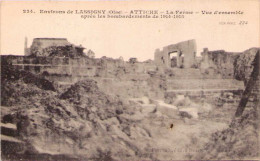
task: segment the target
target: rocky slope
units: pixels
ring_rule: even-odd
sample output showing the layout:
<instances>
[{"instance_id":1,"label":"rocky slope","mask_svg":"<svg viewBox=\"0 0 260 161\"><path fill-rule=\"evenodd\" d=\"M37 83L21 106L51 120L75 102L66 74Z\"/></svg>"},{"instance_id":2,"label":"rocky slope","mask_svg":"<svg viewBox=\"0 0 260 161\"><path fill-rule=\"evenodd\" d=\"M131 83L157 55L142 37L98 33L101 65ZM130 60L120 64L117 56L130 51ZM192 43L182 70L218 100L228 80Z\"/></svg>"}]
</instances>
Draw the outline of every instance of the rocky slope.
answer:
<instances>
[{"instance_id":1,"label":"rocky slope","mask_svg":"<svg viewBox=\"0 0 260 161\"><path fill-rule=\"evenodd\" d=\"M219 107L213 106L217 104L214 100L210 103L212 110L206 112L202 112L195 118L177 113L162 101L163 105L159 103L154 104L148 99L142 103L136 103L127 99L127 96L116 96L111 93L104 93L97 85L95 81L88 79L78 82L63 90L56 89L55 85L42 77L23 71L18 71L7 65L2 67L1 76L1 122L16 124L18 133L17 138L25 143L23 149L15 154L5 155L9 152L2 153L2 157L5 161L9 159L40 160L139 160L145 159L148 160L199 159L226 159L251 157L253 158L257 156L257 147L256 114L252 108L248 108L242 117L234 120L228 127L236 108L235 103L226 101L223 106ZM157 88L161 90L165 89L165 82L159 82L164 78L158 77L155 82L153 78L148 82L151 89L160 94ZM177 100L172 100L174 106L192 106L192 101L181 102ZM241 79L244 78L245 73L237 72ZM243 71L243 63L237 67ZM198 106L202 104L201 99L197 101ZM204 100L206 105L208 105L208 100Z\"/></svg>"},{"instance_id":2,"label":"rocky slope","mask_svg":"<svg viewBox=\"0 0 260 161\"><path fill-rule=\"evenodd\" d=\"M111 94L105 94L99 89L96 82L88 79L74 84L62 93L58 93L56 89L52 90L41 89L39 85L32 82L25 82L22 76L14 80L7 77L2 85L5 97L2 97L1 118L1 122L6 123L11 123L17 125L18 134L17 138L25 143L23 149L15 154L10 154L6 151L2 153L2 159L47 160L136 160L147 159L152 160L161 159L170 159L174 158L183 159L187 158L185 152L179 152L178 150L184 151L194 142L194 138L206 138L213 132L226 126L226 123L217 123L213 121L195 120L184 119L171 109L164 107L157 107L157 105L149 104L143 106ZM197 145L207 140L207 138L196 142ZM162 114L166 110L168 114Z\"/></svg>"},{"instance_id":3,"label":"rocky slope","mask_svg":"<svg viewBox=\"0 0 260 161\"><path fill-rule=\"evenodd\" d=\"M252 48L245 51L236 58L234 62L234 75L235 79L244 81L245 85L248 81L250 76L252 71L253 71L253 66L252 64L257 52L258 50L259 52L259 48Z\"/></svg>"},{"instance_id":4,"label":"rocky slope","mask_svg":"<svg viewBox=\"0 0 260 161\"><path fill-rule=\"evenodd\" d=\"M234 117L231 123L227 129L212 134L211 138L208 143L204 147L204 152L199 154L196 158L209 159L234 159L232 158L241 159L259 159L259 112L260 88L260 79L259 72L255 72L259 70L259 53L257 54L260 50L256 48L251 49L247 50L236 59L235 64L235 75L237 79L243 80L247 87L250 77L253 77L254 84L255 84L251 92L247 104L246 102L245 110L242 116L238 117ZM253 69L255 71L254 74L252 74Z\"/></svg>"}]
</instances>

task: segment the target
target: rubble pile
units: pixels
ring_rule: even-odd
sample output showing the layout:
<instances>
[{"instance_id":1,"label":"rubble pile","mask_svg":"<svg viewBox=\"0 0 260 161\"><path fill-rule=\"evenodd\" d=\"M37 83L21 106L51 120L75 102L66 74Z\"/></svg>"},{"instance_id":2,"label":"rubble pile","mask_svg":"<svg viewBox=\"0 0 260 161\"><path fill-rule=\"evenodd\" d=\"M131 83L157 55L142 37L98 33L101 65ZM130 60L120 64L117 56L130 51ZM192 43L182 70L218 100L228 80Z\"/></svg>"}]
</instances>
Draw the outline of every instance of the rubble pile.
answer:
<instances>
[{"instance_id":1,"label":"rubble pile","mask_svg":"<svg viewBox=\"0 0 260 161\"><path fill-rule=\"evenodd\" d=\"M26 143L23 150L11 155L2 157L6 159L15 159L19 158L28 159L42 158L47 160L53 158L59 158L62 160L70 158L98 160L104 158L118 158L138 157L136 154L139 150L136 142L129 137L147 137L146 131L139 126L134 127L130 130L131 134L127 134L126 128L131 124L135 124L137 118L135 115L137 112L135 107L126 108L118 98L107 95L99 91L95 81L91 80L87 80L79 82L73 85L65 92L60 95L56 91L44 90L33 84L27 83L22 79L14 81L7 80L5 83L5 92L9 91L8 96L2 98L2 111L6 111L2 115L2 122L16 124L18 132L18 138ZM122 141L116 142L118 139Z\"/></svg>"},{"instance_id":2,"label":"rubble pile","mask_svg":"<svg viewBox=\"0 0 260 161\"><path fill-rule=\"evenodd\" d=\"M30 87L36 86L39 88L38 91L41 89L49 91L54 91L56 90L53 83L48 80L44 79L42 76L38 76L26 71L17 70L11 66L9 66L1 64L1 105L8 106L12 105L15 102L19 103L19 96L25 97L29 97L35 94L34 93L34 92L30 90Z\"/></svg>"},{"instance_id":3,"label":"rubble pile","mask_svg":"<svg viewBox=\"0 0 260 161\"><path fill-rule=\"evenodd\" d=\"M76 109L81 117L87 119L91 118L95 118L94 114L97 114L101 119L105 119L109 117L109 115L116 115L115 111L116 113L122 113L123 105L123 103L118 99L120 98L110 95L110 96L105 94L98 89L97 83L93 80L85 80L83 81L77 82L77 83L73 85L66 91L62 94L61 94L60 98L63 99L67 100L75 105ZM116 110L115 108L116 105Z\"/></svg>"},{"instance_id":4,"label":"rubble pile","mask_svg":"<svg viewBox=\"0 0 260 161\"><path fill-rule=\"evenodd\" d=\"M191 131L185 134L183 130L183 135L179 135L178 130L169 130L171 124L180 130L182 129L182 124L187 130L192 126L181 121L176 122L178 117L172 116L179 114L173 113L163 114L163 109L168 107L163 107L147 112L140 106L131 103L112 95L108 95L100 91L95 81L89 79L75 83L64 92L60 94L56 91L44 90L33 84L28 84L22 80L8 81L6 85L12 94L4 98L5 108L12 109L10 112L5 112L1 117L3 122L16 124L20 139L27 143L23 151L11 157L30 159L33 160L41 158L46 160L57 157L61 160L72 158L82 160L118 160L126 159L130 160L145 159L161 159L165 158L164 153L159 152L151 152L151 149L158 147L169 149L175 149L173 147L185 146L191 144L189 135L194 135ZM191 106L194 104L186 98L182 97L175 100L174 103L179 109L186 109L182 106ZM205 129L205 136L209 135L210 131L202 125L198 124L199 128ZM166 153L167 157L173 157L180 153ZM198 127L194 127L194 131L198 137ZM208 109L200 108L199 113ZM215 127L220 126L217 124L211 127L213 131ZM166 104L159 103L160 106L165 106ZM149 102L145 100L147 107ZM184 112L191 115L189 111ZM165 141L165 145L160 143ZM208 124L212 125L212 121ZM190 107L196 109L196 107Z\"/></svg>"},{"instance_id":5,"label":"rubble pile","mask_svg":"<svg viewBox=\"0 0 260 161\"><path fill-rule=\"evenodd\" d=\"M243 93L239 92L224 92L219 95L220 96L215 97L216 105L220 108L221 108L226 104L232 104L236 103L235 104L239 102L240 100L241 94Z\"/></svg>"},{"instance_id":6,"label":"rubble pile","mask_svg":"<svg viewBox=\"0 0 260 161\"><path fill-rule=\"evenodd\" d=\"M55 91L55 87L54 87L53 83L48 80L44 79L41 75L35 75L27 71L15 69L14 67L10 65L6 65L2 59L1 66L1 81L3 84L9 81L14 81L21 80L28 84L33 84L42 89L46 90L50 90Z\"/></svg>"},{"instance_id":7,"label":"rubble pile","mask_svg":"<svg viewBox=\"0 0 260 161\"><path fill-rule=\"evenodd\" d=\"M149 95L149 97L162 98L164 97L164 92L165 92L167 88L166 79L165 75L159 74L150 74L150 76L148 80L147 79L148 87L144 87L147 88L149 87L150 89L148 93Z\"/></svg>"},{"instance_id":8,"label":"rubble pile","mask_svg":"<svg viewBox=\"0 0 260 161\"><path fill-rule=\"evenodd\" d=\"M53 57L53 56L60 57L68 57L72 58L77 57L86 57L86 54L82 53L83 52L79 52L71 45L68 45L64 46L51 46L44 49L43 48L44 55L47 55Z\"/></svg>"},{"instance_id":9,"label":"rubble pile","mask_svg":"<svg viewBox=\"0 0 260 161\"><path fill-rule=\"evenodd\" d=\"M235 111L234 107L239 94L229 92L220 94L215 96L216 100L210 100L209 97L196 99L191 97L187 94L165 96L165 92L169 86L166 75L149 72L148 78L142 79L135 75L124 82L119 80L107 79L103 86L98 86L96 81L89 79L85 79L61 89L58 85L45 79L40 75L35 75L27 71L17 70L6 63L1 69L1 122L16 125L18 134L17 138L25 143L23 150L9 156L1 156L5 159L50 160L64 160L68 159L77 160L138 160L143 159L158 160L185 159L188 148L204 148L196 155L191 153L190 158L201 159L226 159L250 157L254 158L258 155L257 148L258 144L257 122L257 118L254 109L247 108L243 116L230 122ZM254 53L255 48L247 51L237 59L234 65L236 78L247 82L246 72L252 69L250 61L244 62ZM61 56L70 57L75 50L68 46L46 48L50 56ZM171 78L175 74L168 72ZM105 86L110 88L104 90Z\"/></svg>"}]
</instances>

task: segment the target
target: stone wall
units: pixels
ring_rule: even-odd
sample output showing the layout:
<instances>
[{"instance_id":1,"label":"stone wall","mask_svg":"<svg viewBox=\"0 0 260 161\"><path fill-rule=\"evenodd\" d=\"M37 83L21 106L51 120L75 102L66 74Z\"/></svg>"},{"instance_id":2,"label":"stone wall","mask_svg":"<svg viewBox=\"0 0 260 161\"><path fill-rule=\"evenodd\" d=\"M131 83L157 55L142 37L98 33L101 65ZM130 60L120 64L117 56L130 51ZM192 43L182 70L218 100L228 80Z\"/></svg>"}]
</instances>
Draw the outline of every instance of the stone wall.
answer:
<instances>
[{"instance_id":1,"label":"stone wall","mask_svg":"<svg viewBox=\"0 0 260 161\"><path fill-rule=\"evenodd\" d=\"M18 69L29 71L35 74L43 74L51 78L52 74L54 76L60 76L62 75L76 77L96 77L115 78L115 77L124 79L127 78L131 79L132 75L136 75L133 77L142 77L142 74L146 74L150 72L156 72L157 70L156 66L151 62L145 62L147 63L139 62L134 64L118 59L107 58L105 57L97 59L85 57L76 58L62 57L40 57L18 56L2 56L2 60L3 58ZM56 77L54 77L55 81Z\"/></svg>"},{"instance_id":2,"label":"stone wall","mask_svg":"<svg viewBox=\"0 0 260 161\"><path fill-rule=\"evenodd\" d=\"M219 74L224 78L233 78L234 76L234 62L240 53L227 52L223 50L212 51L208 51L208 50L206 47L202 53L201 52L202 58L202 59L200 63L200 68L204 73Z\"/></svg>"},{"instance_id":3,"label":"stone wall","mask_svg":"<svg viewBox=\"0 0 260 161\"><path fill-rule=\"evenodd\" d=\"M73 58L69 57L43 57L21 56L0 56L4 59L18 69L26 70L35 74L41 74L48 79L59 83L60 84L71 84L77 81L89 78L96 80L105 91L117 94L128 95L134 97L142 96L155 97L162 97L163 93L175 93L184 94L188 92L190 94L201 95L201 93L218 93L227 90L244 90L243 81L236 81L233 79L234 65L233 65L236 55L230 54L223 51L210 52L206 51L202 58L202 64L201 68L186 68L182 69L178 68L168 68L162 69L160 65L157 65L158 62L152 60L143 62L127 62L120 59L115 59L104 57L100 58L78 57ZM203 63L208 63L207 69L209 72L212 68L212 73L203 74ZM169 50L173 51L175 46L169 46ZM179 48L185 48L180 45ZM194 50L194 46L190 48ZM187 45L188 43L183 43Z\"/></svg>"},{"instance_id":4,"label":"stone wall","mask_svg":"<svg viewBox=\"0 0 260 161\"><path fill-rule=\"evenodd\" d=\"M171 62L170 54L174 52L178 53L177 54L176 59L177 63L177 67L189 68L194 67L195 63L196 65L196 61L195 59L197 50L196 45L196 41L194 40L190 40L186 41L175 44L170 45L163 47L163 50L156 49L154 56L154 60L156 65L161 66L168 67L168 68L172 67Z\"/></svg>"}]
</instances>

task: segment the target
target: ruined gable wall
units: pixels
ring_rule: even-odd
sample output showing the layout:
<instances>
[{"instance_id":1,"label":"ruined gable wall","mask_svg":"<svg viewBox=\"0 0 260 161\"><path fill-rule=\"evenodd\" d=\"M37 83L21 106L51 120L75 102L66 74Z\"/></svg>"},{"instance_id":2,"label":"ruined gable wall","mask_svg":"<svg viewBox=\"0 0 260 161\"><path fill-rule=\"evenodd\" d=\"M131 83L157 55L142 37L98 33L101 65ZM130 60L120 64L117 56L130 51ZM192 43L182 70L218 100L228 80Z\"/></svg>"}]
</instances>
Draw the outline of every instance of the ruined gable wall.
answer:
<instances>
[{"instance_id":1,"label":"ruined gable wall","mask_svg":"<svg viewBox=\"0 0 260 161\"><path fill-rule=\"evenodd\" d=\"M43 52L43 48L44 49L51 46L63 46L70 45L70 43L66 40L68 39L64 39L48 38L36 38L32 40L34 41L33 42L30 48L30 54L35 53L37 51L38 55L40 55L44 54ZM44 55L47 56L49 55Z\"/></svg>"},{"instance_id":2,"label":"ruined gable wall","mask_svg":"<svg viewBox=\"0 0 260 161\"><path fill-rule=\"evenodd\" d=\"M169 51L168 53L175 50L177 50L181 52L183 55L184 53L184 66L185 68L189 68L194 66L196 61L195 60L197 48L196 47L196 41L194 40L189 40L187 41L181 42L174 45L169 45L168 47L168 51Z\"/></svg>"},{"instance_id":3,"label":"ruined gable wall","mask_svg":"<svg viewBox=\"0 0 260 161\"><path fill-rule=\"evenodd\" d=\"M154 55L154 61L157 66L166 66L165 61L166 61L164 55L163 56L163 51L159 50L161 49L156 49Z\"/></svg>"},{"instance_id":4,"label":"ruined gable wall","mask_svg":"<svg viewBox=\"0 0 260 161\"><path fill-rule=\"evenodd\" d=\"M63 46L71 44L66 40L68 39L64 39L46 38L47 39L43 38L42 39L40 38L35 38L33 41L32 45L30 46L33 47L46 48L50 46Z\"/></svg>"},{"instance_id":5,"label":"ruined gable wall","mask_svg":"<svg viewBox=\"0 0 260 161\"><path fill-rule=\"evenodd\" d=\"M175 51L183 54L184 56L184 68L189 68L193 67L196 63L196 61L195 59L197 50L196 45L196 41L194 40L187 40L189 41L184 41L179 43L166 46L161 50L157 49L155 52L154 56L155 64L161 66L170 67L170 61L169 53L174 52L176 52Z\"/></svg>"}]
</instances>

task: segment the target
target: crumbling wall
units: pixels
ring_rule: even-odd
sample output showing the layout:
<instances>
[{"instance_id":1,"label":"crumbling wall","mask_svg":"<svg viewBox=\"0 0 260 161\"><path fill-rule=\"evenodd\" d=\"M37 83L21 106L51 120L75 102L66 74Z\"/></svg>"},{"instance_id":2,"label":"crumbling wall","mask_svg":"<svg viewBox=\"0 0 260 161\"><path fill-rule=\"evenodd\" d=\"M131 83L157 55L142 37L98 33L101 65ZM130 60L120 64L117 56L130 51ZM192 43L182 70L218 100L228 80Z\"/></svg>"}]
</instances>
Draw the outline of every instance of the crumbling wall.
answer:
<instances>
[{"instance_id":1,"label":"crumbling wall","mask_svg":"<svg viewBox=\"0 0 260 161\"><path fill-rule=\"evenodd\" d=\"M28 86L32 85L44 90L56 91L56 90L53 83L50 81L46 79L41 75L35 75L27 71L15 69L9 62L8 64L8 57L1 57L1 105L8 105L8 101L5 101L11 98L10 97L12 96L14 98L17 94L10 86L15 82L23 81L24 83L28 84ZM14 99L11 100L16 102L18 101L20 101L16 99Z\"/></svg>"},{"instance_id":2,"label":"crumbling wall","mask_svg":"<svg viewBox=\"0 0 260 161\"><path fill-rule=\"evenodd\" d=\"M143 63L139 62L134 64L125 62L120 59L114 59L105 57L96 59L92 58L84 57L55 57L57 56L51 57L46 57L14 56L9 56L8 59L9 63L13 65L17 69L23 70L37 74L42 74L42 73L52 80L57 80L55 76L60 75L76 77L96 77L113 78L117 77L119 78L123 77L124 78L129 77L126 75L133 74L146 74L150 72L156 72L157 68L153 63L149 62ZM53 76L53 79L50 77Z\"/></svg>"},{"instance_id":3,"label":"crumbling wall","mask_svg":"<svg viewBox=\"0 0 260 161\"><path fill-rule=\"evenodd\" d=\"M233 78L234 74L234 65L233 65L235 60L238 56L238 55L242 53L237 53L227 52L223 50L212 51L208 51L208 50L206 47L202 53L201 52L202 58L202 59L200 63L200 67L203 72L207 74L209 74L209 72L214 72L211 74L221 74L222 78Z\"/></svg>"},{"instance_id":4,"label":"crumbling wall","mask_svg":"<svg viewBox=\"0 0 260 161\"><path fill-rule=\"evenodd\" d=\"M61 75L88 76L90 77L102 74L103 73L105 73L101 71L101 69L105 69L105 62L101 61L97 59L92 59L87 57L79 58L57 57L27 57L13 56L8 59L9 63L13 65L16 69L24 70L37 74L43 73L48 76L53 75Z\"/></svg>"},{"instance_id":5,"label":"crumbling wall","mask_svg":"<svg viewBox=\"0 0 260 161\"><path fill-rule=\"evenodd\" d=\"M237 110L235 116L227 129L213 133L208 143L204 147L202 153L198 155L200 159L216 159L221 160L229 158L237 158L241 159L252 158L259 158L259 134L258 136L259 128L259 116L260 84L259 65L260 59L259 55L260 50L255 48L244 51L236 61L235 66L238 67L238 72L236 74L247 80L247 86L244 91ZM246 74L250 70L250 79L248 82ZM247 68L249 70L243 70Z\"/></svg>"},{"instance_id":6,"label":"crumbling wall","mask_svg":"<svg viewBox=\"0 0 260 161\"><path fill-rule=\"evenodd\" d=\"M180 67L189 68L194 67L195 63L196 65L196 61L195 59L197 50L196 45L196 41L194 40L190 40L186 41L175 44L170 45L163 47L163 50L156 49L154 56L154 60L156 65L161 66L167 67L171 67L171 61L169 53L176 52L178 53L177 60L177 66ZM184 60L182 64L181 56L183 56L184 54Z\"/></svg>"},{"instance_id":7,"label":"crumbling wall","mask_svg":"<svg viewBox=\"0 0 260 161\"><path fill-rule=\"evenodd\" d=\"M72 45L67 45L65 46L50 46L42 49L42 51L41 51L43 56L47 56L64 57L68 57L72 58L77 57L84 57L88 56L84 53L83 54L83 50L81 50L78 48ZM36 55L39 56L38 54L38 50L37 52L33 52L32 55Z\"/></svg>"},{"instance_id":8,"label":"crumbling wall","mask_svg":"<svg viewBox=\"0 0 260 161\"><path fill-rule=\"evenodd\" d=\"M52 46L63 46L70 45L70 43L66 40L68 39L62 38L37 38L33 39L33 42L30 48L30 54L28 55L34 54L32 55L45 56L49 56L45 54L49 54L46 52L44 52L44 49L49 47Z\"/></svg>"}]
</instances>

